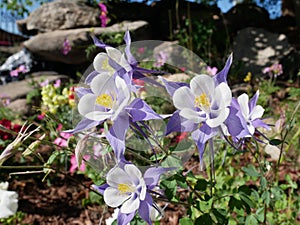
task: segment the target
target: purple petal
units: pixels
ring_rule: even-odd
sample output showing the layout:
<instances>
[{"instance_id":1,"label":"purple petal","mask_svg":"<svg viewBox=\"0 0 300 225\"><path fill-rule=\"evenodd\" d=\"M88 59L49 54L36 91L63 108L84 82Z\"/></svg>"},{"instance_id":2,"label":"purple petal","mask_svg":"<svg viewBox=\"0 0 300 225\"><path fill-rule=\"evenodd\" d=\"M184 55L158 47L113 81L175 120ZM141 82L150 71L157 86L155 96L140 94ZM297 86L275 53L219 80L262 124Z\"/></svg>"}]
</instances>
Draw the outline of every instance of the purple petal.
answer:
<instances>
[{"instance_id":1,"label":"purple petal","mask_svg":"<svg viewBox=\"0 0 300 225\"><path fill-rule=\"evenodd\" d=\"M132 219L134 218L135 214L135 212L133 212L129 214L127 214L121 213L121 210L119 210L118 217L117 216L118 225L125 225L129 224Z\"/></svg>"},{"instance_id":2,"label":"purple petal","mask_svg":"<svg viewBox=\"0 0 300 225\"><path fill-rule=\"evenodd\" d=\"M111 46L107 45L103 42L99 40L96 36L92 35L92 40L93 38L94 45L96 45L96 46L104 49L105 47L109 47Z\"/></svg>"},{"instance_id":3,"label":"purple petal","mask_svg":"<svg viewBox=\"0 0 300 225\"><path fill-rule=\"evenodd\" d=\"M162 117L160 115L153 111L153 110L147 103L140 99L136 98L136 100L135 98L127 109L128 111L129 109L129 113L131 116L132 122L140 121L144 121L152 119L162 119Z\"/></svg>"},{"instance_id":4,"label":"purple petal","mask_svg":"<svg viewBox=\"0 0 300 225\"><path fill-rule=\"evenodd\" d=\"M131 43L131 39L129 31L127 30L124 36L124 40L126 44L125 51L129 64L133 65L137 65L137 61L136 60L133 56L130 50Z\"/></svg>"},{"instance_id":5,"label":"purple petal","mask_svg":"<svg viewBox=\"0 0 300 225\"><path fill-rule=\"evenodd\" d=\"M246 122L244 118L241 114L239 110L236 108L231 106L230 109L230 113L228 117L224 123L227 127L229 134L233 137L239 139L244 137L250 134L248 130Z\"/></svg>"},{"instance_id":6,"label":"purple petal","mask_svg":"<svg viewBox=\"0 0 300 225\"><path fill-rule=\"evenodd\" d=\"M264 129L270 130L271 128L265 123L261 120L259 119L254 119L256 120L252 121L252 125L256 128L259 127L266 128Z\"/></svg>"},{"instance_id":7,"label":"purple petal","mask_svg":"<svg viewBox=\"0 0 300 225\"><path fill-rule=\"evenodd\" d=\"M93 71L86 77L85 82L86 84L90 84L94 77L95 77L100 74L98 73L100 72L98 72L94 70L95 71Z\"/></svg>"},{"instance_id":8,"label":"purple petal","mask_svg":"<svg viewBox=\"0 0 300 225\"><path fill-rule=\"evenodd\" d=\"M74 129L65 131L64 132L72 134L80 132L86 130L90 129L97 126L98 125L99 125L104 122L102 121L98 121L90 120L85 118L83 119L78 123Z\"/></svg>"},{"instance_id":9,"label":"purple petal","mask_svg":"<svg viewBox=\"0 0 300 225\"><path fill-rule=\"evenodd\" d=\"M99 185L101 186L95 185L93 183L92 187L93 189L103 195L105 190L107 190L105 189L109 187L110 186L106 183L102 185Z\"/></svg>"},{"instance_id":10,"label":"purple petal","mask_svg":"<svg viewBox=\"0 0 300 225\"><path fill-rule=\"evenodd\" d=\"M169 95L172 97L175 91L179 88L185 86L189 87L189 84L181 82L174 82L168 81L161 77L159 77L164 84Z\"/></svg>"},{"instance_id":11,"label":"purple petal","mask_svg":"<svg viewBox=\"0 0 300 225\"><path fill-rule=\"evenodd\" d=\"M203 160L203 156L206 142L217 134L217 128L211 128L206 124L204 123L200 128L200 129L195 130L192 134L192 138L193 138L197 146L199 152L200 164L202 168Z\"/></svg>"},{"instance_id":12,"label":"purple petal","mask_svg":"<svg viewBox=\"0 0 300 225\"><path fill-rule=\"evenodd\" d=\"M223 69L218 73L214 76L215 81L216 85L217 85L223 82L227 83L227 76L230 69L230 67L232 63L233 58L233 54L229 54L231 55L229 56Z\"/></svg>"},{"instance_id":13,"label":"purple petal","mask_svg":"<svg viewBox=\"0 0 300 225\"><path fill-rule=\"evenodd\" d=\"M251 113L254 108L256 106L259 95L259 91L257 91L255 95L250 99L249 104L249 110Z\"/></svg>"},{"instance_id":14,"label":"purple petal","mask_svg":"<svg viewBox=\"0 0 300 225\"><path fill-rule=\"evenodd\" d=\"M147 83L148 83L161 87L163 87L163 85L153 79L152 79L148 77L143 74L142 73L137 67L133 67L133 73L132 78L135 79L139 79L145 81ZM147 73L149 72L144 72Z\"/></svg>"},{"instance_id":15,"label":"purple petal","mask_svg":"<svg viewBox=\"0 0 300 225\"><path fill-rule=\"evenodd\" d=\"M124 159L125 145L125 138L126 132L129 126L129 118L128 116L123 114L123 115L118 116L118 117L114 122L114 123L107 133L106 132L106 137L112 148L113 149L118 162Z\"/></svg>"},{"instance_id":16,"label":"purple petal","mask_svg":"<svg viewBox=\"0 0 300 225\"><path fill-rule=\"evenodd\" d=\"M189 132L193 131L197 128L198 124L196 124L184 118L179 115L180 111L179 110L175 111L168 121L165 133L166 136L172 132Z\"/></svg>"},{"instance_id":17,"label":"purple petal","mask_svg":"<svg viewBox=\"0 0 300 225\"><path fill-rule=\"evenodd\" d=\"M139 214L142 219L148 223L148 225L152 225L152 222L150 216L152 206L153 202L153 200L149 193L146 193L146 196L145 200L140 202L140 206L138 210Z\"/></svg>"},{"instance_id":18,"label":"purple petal","mask_svg":"<svg viewBox=\"0 0 300 225\"><path fill-rule=\"evenodd\" d=\"M144 179L148 189L152 190L158 183L161 175L171 170L176 169L174 168L167 168L157 167L153 167L148 169L147 169L144 174Z\"/></svg>"},{"instance_id":19,"label":"purple petal","mask_svg":"<svg viewBox=\"0 0 300 225\"><path fill-rule=\"evenodd\" d=\"M91 89L90 88L78 87L74 90L76 91L76 95L80 98L85 95L88 94L92 93Z\"/></svg>"}]
</instances>

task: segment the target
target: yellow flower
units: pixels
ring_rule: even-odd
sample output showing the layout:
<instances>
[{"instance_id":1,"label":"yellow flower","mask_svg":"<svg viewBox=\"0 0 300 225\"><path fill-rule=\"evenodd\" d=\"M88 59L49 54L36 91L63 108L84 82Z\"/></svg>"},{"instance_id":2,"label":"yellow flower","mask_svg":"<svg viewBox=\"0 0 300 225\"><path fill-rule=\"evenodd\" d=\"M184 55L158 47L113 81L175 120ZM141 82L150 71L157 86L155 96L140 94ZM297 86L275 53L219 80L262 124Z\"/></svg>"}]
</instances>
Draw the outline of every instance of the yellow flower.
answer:
<instances>
[{"instance_id":1,"label":"yellow flower","mask_svg":"<svg viewBox=\"0 0 300 225\"><path fill-rule=\"evenodd\" d=\"M250 82L251 81L252 73L250 72L249 71L244 79L244 82Z\"/></svg>"}]
</instances>

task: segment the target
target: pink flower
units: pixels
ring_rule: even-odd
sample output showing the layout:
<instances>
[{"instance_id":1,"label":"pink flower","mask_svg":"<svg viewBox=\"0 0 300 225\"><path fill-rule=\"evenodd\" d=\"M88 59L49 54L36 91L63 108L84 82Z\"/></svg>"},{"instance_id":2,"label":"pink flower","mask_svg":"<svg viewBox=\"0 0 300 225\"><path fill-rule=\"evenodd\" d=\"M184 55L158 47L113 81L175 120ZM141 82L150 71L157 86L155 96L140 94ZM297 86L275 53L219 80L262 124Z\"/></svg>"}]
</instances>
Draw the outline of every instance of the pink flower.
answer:
<instances>
[{"instance_id":1,"label":"pink flower","mask_svg":"<svg viewBox=\"0 0 300 225\"><path fill-rule=\"evenodd\" d=\"M69 170L71 174L72 173L76 172L76 171L78 168L78 166L76 158L74 154L71 157L70 161L71 165L71 166ZM86 170L86 166L84 162L84 160L81 164L80 168L79 166L79 171L84 172ZM86 161L87 160L91 157L88 155L87 155L83 157Z\"/></svg>"},{"instance_id":2,"label":"pink flower","mask_svg":"<svg viewBox=\"0 0 300 225\"><path fill-rule=\"evenodd\" d=\"M101 21L101 27L106 27L109 19L107 16L107 12L108 13L106 5L102 3L99 3L98 5L101 11L101 13L99 17Z\"/></svg>"},{"instance_id":3,"label":"pink flower","mask_svg":"<svg viewBox=\"0 0 300 225\"><path fill-rule=\"evenodd\" d=\"M184 140L188 137L188 132L182 132L180 135L176 136L175 142L178 143Z\"/></svg>"},{"instance_id":4,"label":"pink flower","mask_svg":"<svg viewBox=\"0 0 300 225\"><path fill-rule=\"evenodd\" d=\"M156 56L155 54L156 62L155 61L154 66L159 68L159 67L163 66L166 62L168 57L168 55L162 51L160 51Z\"/></svg>"},{"instance_id":5,"label":"pink flower","mask_svg":"<svg viewBox=\"0 0 300 225\"><path fill-rule=\"evenodd\" d=\"M57 137L54 141L53 143L61 147L67 147L68 145L68 139L73 135L65 132L60 132L60 137ZM63 124L59 124L56 130L59 131L61 130L63 126L61 125Z\"/></svg>"},{"instance_id":6,"label":"pink flower","mask_svg":"<svg viewBox=\"0 0 300 225\"><path fill-rule=\"evenodd\" d=\"M10 71L10 75L13 77L16 77L20 74L18 73L23 73L23 74L29 71L26 67L25 65L20 65L17 69Z\"/></svg>"},{"instance_id":7,"label":"pink flower","mask_svg":"<svg viewBox=\"0 0 300 225\"><path fill-rule=\"evenodd\" d=\"M283 72L282 65L277 63L273 64L272 66L264 68L262 72L265 74L267 74L271 77L274 77L272 76L276 77L282 74L283 74Z\"/></svg>"},{"instance_id":8,"label":"pink flower","mask_svg":"<svg viewBox=\"0 0 300 225\"><path fill-rule=\"evenodd\" d=\"M59 78L57 81L56 79L54 86L55 88L59 88L61 85L61 80Z\"/></svg>"},{"instance_id":9,"label":"pink flower","mask_svg":"<svg viewBox=\"0 0 300 225\"><path fill-rule=\"evenodd\" d=\"M39 83L41 87L45 87L46 86L49 84L49 80L47 78L46 80L40 83Z\"/></svg>"},{"instance_id":10,"label":"pink flower","mask_svg":"<svg viewBox=\"0 0 300 225\"><path fill-rule=\"evenodd\" d=\"M37 119L42 120L45 118L45 113L42 113L38 115L37 118Z\"/></svg>"},{"instance_id":11,"label":"pink flower","mask_svg":"<svg viewBox=\"0 0 300 225\"><path fill-rule=\"evenodd\" d=\"M63 43L63 50L62 51L63 55L67 55L71 50L71 45L68 39L65 39Z\"/></svg>"},{"instance_id":12,"label":"pink flower","mask_svg":"<svg viewBox=\"0 0 300 225\"><path fill-rule=\"evenodd\" d=\"M208 75L213 76L217 74L218 69L215 67L213 67L207 66L206 70Z\"/></svg>"}]
</instances>

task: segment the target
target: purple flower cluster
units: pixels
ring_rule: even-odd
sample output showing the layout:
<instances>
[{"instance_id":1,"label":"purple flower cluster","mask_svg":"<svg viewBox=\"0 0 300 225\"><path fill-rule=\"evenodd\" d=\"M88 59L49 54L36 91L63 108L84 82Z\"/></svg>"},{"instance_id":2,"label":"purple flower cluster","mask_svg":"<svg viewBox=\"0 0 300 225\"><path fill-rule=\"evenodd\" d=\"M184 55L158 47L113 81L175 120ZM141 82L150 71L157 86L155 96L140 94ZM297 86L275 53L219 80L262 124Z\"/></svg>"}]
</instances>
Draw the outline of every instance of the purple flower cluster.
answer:
<instances>
[{"instance_id":1,"label":"purple flower cluster","mask_svg":"<svg viewBox=\"0 0 300 225\"><path fill-rule=\"evenodd\" d=\"M109 17L107 16L108 12L106 5L102 3L99 3L98 5L101 11L101 13L99 17L101 21L101 27L106 27L109 20Z\"/></svg>"}]
</instances>

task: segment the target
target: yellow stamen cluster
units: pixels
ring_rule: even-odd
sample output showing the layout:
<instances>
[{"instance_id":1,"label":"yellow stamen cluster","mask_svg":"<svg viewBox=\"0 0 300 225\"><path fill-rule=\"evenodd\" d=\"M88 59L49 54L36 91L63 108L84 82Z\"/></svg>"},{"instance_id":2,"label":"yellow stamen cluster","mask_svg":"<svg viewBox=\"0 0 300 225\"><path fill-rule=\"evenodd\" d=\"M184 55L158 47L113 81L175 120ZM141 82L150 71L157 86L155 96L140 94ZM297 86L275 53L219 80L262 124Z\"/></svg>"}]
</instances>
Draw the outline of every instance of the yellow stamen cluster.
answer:
<instances>
[{"instance_id":1,"label":"yellow stamen cluster","mask_svg":"<svg viewBox=\"0 0 300 225\"><path fill-rule=\"evenodd\" d=\"M118 184L118 190L121 194L125 194L134 192L134 188L128 184Z\"/></svg>"},{"instance_id":2,"label":"yellow stamen cluster","mask_svg":"<svg viewBox=\"0 0 300 225\"><path fill-rule=\"evenodd\" d=\"M196 96L194 102L195 106L200 108L201 109L209 109L210 107L210 102L206 94L204 93L203 93L198 96Z\"/></svg>"},{"instance_id":3,"label":"yellow stamen cluster","mask_svg":"<svg viewBox=\"0 0 300 225\"><path fill-rule=\"evenodd\" d=\"M103 94L99 95L96 99L96 102L97 104L106 108L110 108L110 110L113 106L113 100L111 96L107 94Z\"/></svg>"}]
</instances>

